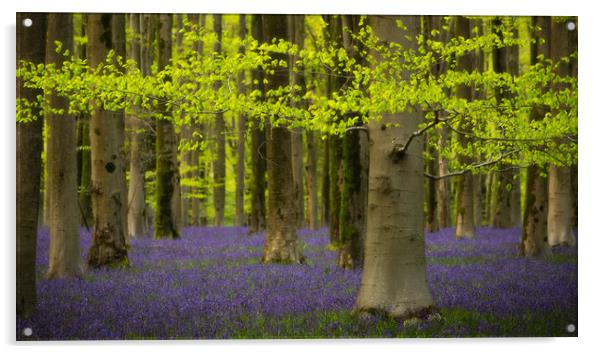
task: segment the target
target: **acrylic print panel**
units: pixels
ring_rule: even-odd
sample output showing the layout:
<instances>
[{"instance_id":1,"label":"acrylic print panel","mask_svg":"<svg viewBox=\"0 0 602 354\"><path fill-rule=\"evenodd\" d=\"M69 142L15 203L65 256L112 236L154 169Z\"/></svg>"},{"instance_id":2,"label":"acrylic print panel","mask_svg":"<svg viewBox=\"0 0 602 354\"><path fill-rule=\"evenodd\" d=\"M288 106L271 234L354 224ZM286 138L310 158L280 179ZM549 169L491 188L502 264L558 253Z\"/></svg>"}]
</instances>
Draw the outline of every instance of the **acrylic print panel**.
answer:
<instances>
[{"instance_id":1,"label":"acrylic print panel","mask_svg":"<svg viewBox=\"0 0 602 354\"><path fill-rule=\"evenodd\" d=\"M71 340L506 337L577 337L577 307L577 17L333 15L17 13L17 319L17 341Z\"/></svg>"}]
</instances>

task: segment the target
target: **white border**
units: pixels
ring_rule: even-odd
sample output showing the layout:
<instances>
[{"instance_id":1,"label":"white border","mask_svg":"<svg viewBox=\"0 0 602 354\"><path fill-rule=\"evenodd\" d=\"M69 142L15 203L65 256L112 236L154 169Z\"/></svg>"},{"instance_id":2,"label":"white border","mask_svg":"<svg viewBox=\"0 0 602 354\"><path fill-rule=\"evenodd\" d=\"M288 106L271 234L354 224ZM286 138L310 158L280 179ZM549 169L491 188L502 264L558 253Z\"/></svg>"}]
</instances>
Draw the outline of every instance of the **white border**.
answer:
<instances>
[{"instance_id":1,"label":"white border","mask_svg":"<svg viewBox=\"0 0 602 354\"><path fill-rule=\"evenodd\" d=\"M602 132L600 109L596 106L600 99L602 78L600 74L599 13L591 4L595 1L575 0L570 1L518 0L488 1L470 0L366 0L308 0L291 3L280 0L232 0L210 1L194 0L146 1L142 2L117 0L108 0L92 3L84 1L60 0L49 1L19 0L2 2L2 80L4 92L1 96L3 108L1 150L3 173L0 174L3 200L0 216L3 225L2 242L4 276L1 306L4 317L0 323L0 333L2 344L9 352L80 353L82 349L96 353L112 350L143 350L150 353L162 353L167 346L178 345L177 351L192 352L221 352L233 350L265 354L284 350L288 353L327 352L339 351L364 352L371 349L386 353L404 350L426 352L464 353L507 353L515 350L552 353L565 353L599 346L600 305L595 299L601 292L599 283L599 253L601 249L598 220L597 205L601 199L599 183L600 136ZM579 69L580 107L579 188L580 201L579 222L579 339L478 339L394 340L215 341L123 342L36 343L32 345L14 344L15 234L15 153L14 92L15 15L17 11L64 12L165 12L276 13L438 14L497 15L579 15ZM133 345L145 348L127 348Z\"/></svg>"}]
</instances>

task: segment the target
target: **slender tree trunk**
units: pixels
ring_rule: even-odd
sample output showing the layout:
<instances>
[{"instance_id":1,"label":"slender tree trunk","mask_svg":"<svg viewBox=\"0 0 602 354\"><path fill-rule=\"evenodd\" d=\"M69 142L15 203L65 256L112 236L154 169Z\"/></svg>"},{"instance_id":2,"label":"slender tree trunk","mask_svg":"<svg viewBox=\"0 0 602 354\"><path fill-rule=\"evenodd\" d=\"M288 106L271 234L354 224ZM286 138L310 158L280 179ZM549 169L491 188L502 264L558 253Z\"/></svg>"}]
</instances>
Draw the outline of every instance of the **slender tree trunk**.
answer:
<instances>
[{"instance_id":1,"label":"slender tree trunk","mask_svg":"<svg viewBox=\"0 0 602 354\"><path fill-rule=\"evenodd\" d=\"M470 172L458 177L458 183L456 215L457 215L455 236L457 239L464 238L474 238L475 235L473 195L474 191L473 184L473 176ZM459 15L456 19L456 34L465 38L470 38L470 24L468 19ZM458 57L458 70L462 70L471 71L473 66L473 60L470 55L466 54ZM457 89L457 97L469 100L472 98L471 88L465 85L460 85ZM459 145L466 149L468 143L467 138L459 133L458 138ZM461 122L462 131L470 131L471 129L468 122ZM470 162L470 156L460 156L461 161L466 164Z\"/></svg>"},{"instance_id":2,"label":"slender tree trunk","mask_svg":"<svg viewBox=\"0 0 602 354\"><path fill-rule=\"evenodd\" d=\"M236 178L236 219L235 223L239 226L244 226L246 223L244 210L245 182L245 149L246 117L244 114L240 114L238 118L238 132L237 136L238 140L237 151ZM246 16L242 13L239 17L239 35L242 40L246 37ZM244 84L245 76L244 72L240 72L238 78L240 94L246 95L246 88ZM239 48L239 54L244 55L245 51L244 45Z\"/></svg>"},{"instance_id":3,"label":"slender tree trunk","mask_svg":"<svg viewBox=\"0 0 602 354\"><path fill-rule=\"evenodd\" d=\"M571 172L570 167L550 165L549 170L549 194L548 233L548 242L550 246L559 245L574 246L575 240L572 230L572 203ZM570 55L570 35L566 25L566 21L553 21L551 32L551 56L554 61L559 61L562 57ZM561 76L566 77L571 75L571 63L561 63L557 72Z\"/></svg>"},{"instance_id":4,"label":"slender tree trunk","mask_svg":"<svg viewBox=\"0 0 602 354\"><path fill-rule=\"evenodd\" d=\"M547 242L547 224L548 208L547 199L548 183L547 178L542 176L543 168L534 165L527 168L526 192L527 190L524 213L520 252L521 256L537 257L546 256L550 251ZM534 27L542 28L540 33L533 33L533 38L543 38L544 40L531 44L531 64L535 65L538 61L537 57L541 55L545 58L550 58L551 28L551 17L538 16L532 18ZM537 107L532 110L531 117L532 120L541 120L545 115L545 109Z\"/></svg>"},{"instance_id":5,"label":"slender tree trunk","mask_svg":"<svg viewBox=\"0 0 602 354\"><path fill-rule=\"evenodd\" d=\"M127 205L127 197L125 191L124 134L124 111L108 111L95 103L93 113L90 121L91 167L91 184L92 206L94 216L92 245L89 251L87 260L88 266L95 268L109 266L122 266L129 265L126 246L126 222L125 213ZM89 61L92 69L104 61L109 50L114 49L118 55L125 56L125 20L123 14L88 14Z\"/></svg>"},{"instance_id":6,"label":"slender tree trunk","mask_svg":"<svg viewBox=\"0 0 602 354\"><path fill-rule=\"evenodd\" d=\"M266 228L266 203L265 199L266 183L266 158L267 154L266 149L266 133L264 127L258 123L258 116L256 118L251 131L252 180L251 193L251 216L249 232L255 233ZM262 15L253 15L252 20L252 36L261 43L264 42ZM253 82L256 82L256 89L260 91L263 96L265 93L263 68L258 68L252 72Z\"/></svg>"},{"instance_id":7,"label":"slender tree trunk","mask_svg":"<svg viewBox=\"0 0 602 354\"><path fill-rule=\"evenodd\" d=\"M146 209L145 196L145 172L142 165L142 154L141 150L144 149L144 125L140 118L135 115L127 115L126 118L130 131L130 175L128 191L128 232L131 237L138 237L146 234L145 209ZM134 37L130 44L129 58L135 61L140 65L141 61L141 49L139 36L141 32L141 15L137 14L130 14L130 29L133 33Z\"/></svg>"},{"instance_id":8,"label":"slender tree trunk","mask_svg":"<svg viewBox=\"0 0 602 354\"><path fill-rule=\"evenodd\" d=\"M439 179L436 186L437 190L437 221L439 228L449 227L451 224L450 215L450 188L448 179ZM447 137L448 135L446 127L441 127L439 133L438 146L438 150L441 151L444 149L447 142ZM447 162L441 153L439 154L437 160L438 175L445 175L447 172Z\"/></svg>"},{"instance_id":9,"label":"slender tree trunk","mask_svg":"<svg viewBox=\"0 0 602 354\"><path fill-rule=\"evenodd\" d=\"M497 173L498 178L496 183L494 213L492 223L494 227L501 228L509 228L515 226L514 214L517 208L516 204L517 200L514 194L514 188L516 185L514 181L516 172L507 165L501 164L501 171ZM518 51L513 47L506 46L501 48L493 48L493 70L498 73L508 73L514 75L518 75ZM509 32L502 29L503 21L501 17L496 17L493 22L494 30L500 40L504 40L504 36ZM511 98L509 91L505 88L500 88L495 91L496 98L501 105L507 104L504 101Z\"/></svg>"},{"instance_id":10,"label":"slender tree trunk","mask_svg":"<svg viewBox=\"0 0 602 354\"><path fill-rule=\"evenodd\" d=\"M280 262L289 263L298 263L303 262L304 258L302 251L297 241L297 233L293 222L295 215L295 205L293 179L291 168L291 134L288 128L280 126L272 126L267 140L268 200L267 234L262 261L266 263ZM287 38L287 25L286 16L280 15L263 15L263 31L266 38ZM288 74L277 73L267 78L266 91L289 85ZM277 59L286 60L281 54L274 54Z\"/></svg>"},{"instance_id":11,"label":"slender tree trunk","mask_svg":"<svg viewBox=\"0 0 602 354\"><path fill-rule=\"evenodd\" d=\"M329 137L329 180L329 209L330 213L329 218L330 244L338 248L340 245L340 232L341 199L341 187L343 183L343 138L333 135ZM329 27L328 37L331 45L335 47L342 46L343 37L342 32L342 20L340 15L330 15L326 17ZM329 76L329 85L328 94L331 95L341 89L345 79L340 77ZM342 117L336 119L344 119Z\"/></svg>"},{"instance_id":12,"label":"slender tree trunk","mask_svg":"<svg viewBox=\"0 0 602 354\"><path fill-rule=\"evenodd\" d=\"M316 144L314 138L314 133L311 131L306 131L307 151L307 162L305 166L307 186L308 196L308 215L309 227L312 231L318 229L319 224L318 215L318 208L317 167Z\"/></svg>"},{"instance_id":13,"label":"slender tree trunk","mask_svg":"<svg viewBox=\"0 0 602 354\"><path fill-rule=\"evenodd\" d=\"M421 138L416 139L401 158L395 158L391 153L394 147L391 142L398 140L405 141L418 127L422 119L422 113L417 110L410 112L384 115L381 122L369 122L370 156L367 234L364 264L356 309L360 311L382 311L389 315L402 318L420 316L434 304L426 280L426 264L424 236L423 188L424 182L423 172L424 164L422 154L423 143ZM419 33L421 19L417 16L391 17L369 17L370 23L379 39L390 42L401 42L407 48L417 50L415 42L406 40L396 24L396 20L401 19L408 30L408 35L414 37ZM382 129L383 124L392 123L389 128Z\"/></svg>"},{"instance_id":14,"label":"slender tree trunk","mask_svg":"<svg viewBox=\"0 0 602 354\"><path fill-rule=\"evenodd\" d=\"M322 187L321 191L322 209L322 226L329 226L330 206L330 172L329 168L330 164L330 138L328 137L324 140L323 147L323 153L322 176Z\"/></svg>"},{"instance_id":15,"label":"slender tree trunk","mask_svg":"<svg viewBox=\"0 0 602 354\"><path fill-rule=\"evenodd\" d=\"M303 132L301 128L293 128L291 136L292 165L294 192L295 193L296 225L297 229L303 227L305 223L304 210L305 209L304 202L303 161ZM289 23L289 33L293 42L302 50L304 41L304 29L305 19L304 15L287 15ZM295 92L296 99L305 93L305 79L303 74L293 70L290 77L292 89L299 85L301 91ZM291 59L291 68L299 57L294 55ZM290 102L294 106L299 106L302 104L295 102Z\"/></svg>"},{"instance_id":16,"label":"slender tree trunk","mask_svg":"<svg viewBox=\"0 0 602 354\"><path fill-rule=\"evenodd\" d=\"M226 175L225 164L226 160L225 123L223 113L219 113L215 115L215 127L214 132L217 142L217 157L213 165L213 174L215 186L213 194L214 202L215 215L214 226L224 226L225 190L225 181ZM222 40L222 15L213 14L213 29L217 36L217 40L214 45L214 52L220 55L222 48L221 42ZM222 83L219 80L214 85L214 90L217 91L221 88Z\"/></svg>"},{"instance_id":17,"label":"slender tree trunk","mask_svg":"<svg viewBox=\"0 0 602 354\"><path fill-rule=\"evenodd\" d=\"M48 171L48 190L50 221L50 231L49 264L47 277L52 278L78 277L82 275L82 262L80 248L78 197L78 192L76 150L76 126L75 117L68 114L69 103L67 98L59 96L53 93L48 93L48 102L53 109L63 110L63 114L49 112L46 117L49 129L48 134L48 153L47 157ZM53 48L55 40L61 42L63 50L73 51L73 28L72 15L67 13L48 13L47 48ZM46 55L46 62L54 64L59 70L65 58L54 50L47 50Z\"/></svg>"},{"instance_id":18,"label":"slender tree trunk","mask_svg":"<svg viewBox=\"0 0 602 354\"><path fill-rule=\"evenodd\" d=\"M365 171L368 167L361 147L366 146L366 132L358 129L348 131L342 138L342 182L339 226L340 230L339 239L340 244L338 262L339 267L350 269L361 267L363 260L364 247L366 228L366 214L367 202L364 197L367 190L367 181ZM351 34L344 29L348 29L354 33L359 33L359 18L351 15L342 15L343 45L349 56L361 62L360 54L353 48L360 43L353 43ZM359 128L362 123L356 124Z\"/></svg>"},{"instance_id":19,"label":"slender tree trunk","mask_svg":"<svg viewBox=\"0 0 602 354\"><path fill-rule=\"evenodd\" d=\"M180 237L178 225L179 198L175 198L179 192L179 172L177 158L177 139L174 126L170 112L167 111L165 103L160 103L160 110L164 117L156 122L156 154L157 202L154 238L168 238L175 239ZM172 14L160 14L159 21L158 52L159 70L163 70L171 58L172 48L171 30L172 26Z\"/></svg>"},{"instance_id":20,"label":"slender tree trunk","mask_svg":"<svg viewBox=\"0 0 602 354\"><path fill-rule=\"evenodd\" d=\"M37 303L36 290L36 257L38 214L40 193L41 165L41 155L43 146L42 131L43 123L42 112L38 109L34 109L32 113L35 120L27 123L18 122L16 126L16 184L16 289L16 315L23 318L28 317L35 312ZM46 44L47 15L43 13L17 13L16 19L17 43L17 65L21 59L40 64L44 63ZM31 102L35 102L38 96L44 95L41 90L25 88L21 79L17 78L16 83L17 98ZM27 27L23 24L25 19L31 19L31 26Z\"/></svg>"}]
</instances>

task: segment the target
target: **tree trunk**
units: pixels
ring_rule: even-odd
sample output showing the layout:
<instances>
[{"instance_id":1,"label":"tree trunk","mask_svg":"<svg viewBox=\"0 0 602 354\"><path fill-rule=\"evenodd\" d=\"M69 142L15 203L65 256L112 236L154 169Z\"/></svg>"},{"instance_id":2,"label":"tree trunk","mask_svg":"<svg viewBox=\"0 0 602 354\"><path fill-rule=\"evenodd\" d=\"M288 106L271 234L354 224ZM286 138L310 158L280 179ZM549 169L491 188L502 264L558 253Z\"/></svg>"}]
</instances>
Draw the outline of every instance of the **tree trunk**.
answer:
<instances>
[{"instance_id":1,"label":"tree trunk","mask_svg":"<svg viewBox=\"0 0 602 354\"><path fill-rule=\"evenodd\" d=\"M266 206L265 201L266 181L265 177L266 173L266 133L264 127L258 123L258 117L256 117L251 133L252 178L251 197L251 216L249 232L255 233L266 228ZM261 43L264 42L262 19L262 15L253 15L252 20L252 36ZM265 96L264 79L264 73L262 68L258 68L252 72L254 82L256 82L256 88Z\"/></svg>"},{"instance_id":2,"label":"tree trunk","mask_svg":"<svg viewBox=\"0 0 602 354\"><path fill-rule=\"evenodd\" d=\"M495 201L492 225L498 228L508 228L513 227L517 224L513 216L517 208L515 204L517 200L514 194L514 188L516 185L514 181L516 172L507 165L502 163L501 168L502 171L497 173L498 178L495 187ZM512 46L493 49L493 70L497 73L508 73L514 75L518 75L518 51ZM512 98L509 92L506 88L498 88L495 93L497 101L502 105L506 104L504 101ZM503 21L501 17L496 17L493 22L494 30L500 40L504 40Z\"/></svg>"},{"instance_id":3,"label":"tree trunk","mask_svg":"<svg viewBox=\"0 0 602 354\"><path fill-rule=\"evenodd\" d=\"M165 103L161 102L159 108L163 117L156 121L156 177L157 201L154 236L158 239L165 238L175 239L180 237L178 225L179 198L175 198L179 192L179 172L177 158L177 139L171 115L168 111ZM163 70L171 58L172 48L171 32L172 26L172 14L160 14L158 24L158 54L159 70Z\"/></svg>"},{"instance_id":4,"label":"tree trunk","mask_svg":"<svg viewBox=\"0 0 602 354\"><path fill-rule=\"evenodd\" d=\"M267 234L262 261L266 263L280 262L287 263L298 263L303 262L304 258L300 247L297 241L297 235L294 223L295 217L295 204L293 180L293 175L291 169L291 134L288 128L280 126L271 126L267 141L268 201ZM287 20L285 15L263 15L263 31L266 38L287 38ZM288 74L277 73L267 78L266 91L289 85ZM275 58L286 60L282 54L274 54Z\"/></svg>"},{"instance_id":5,"label":"tree trunk","mask_svg":"<svg viewBox=\"0 0 602 354\"><path fill-rule=\"evenodd\" d=\"M308 214L309 228L312 230L317 230L319 226L318 213L318 204L317 167L316 144L314 138L314 133L311 131L306 131L307 151L307 162L305 166L308 200Z\"/></svg>"},{"instance_id":6,"label":"tree trunk","mask_svg":"<svg viewBox=\"0 0 602 354\"><path fill-rule=\"evenodd\" d=\"M215 118L214 135L217 141L217 157L213 165L213 174L215 186L213 194L215 214L214 226L224 226L225 190L225 181L226 175L225 164L226 160L225 141L225 123L223 113L216 113ZM214 52L220 55L222 48L221 44L222 38L222 15L213 14L213 30L217 36L217 40L214 45ZM216 92L220 89L222 85L221 81L216 81L213 88Z\"/></svg>"},{"instance_id":7,"label":"tree trunk","mask_svg":"<svg viewBox=\"0 0 602 354\"><path fill-rule=\"evenodd\" d=\"M528 167L527 172L526 190L527 192L525 203L521 241L520 256L539 257L547 255L550 251L547 242L547 222L548 210L547 199L548 183L546 178L542 176L543 168L535 165ZM532 18L533 23L533 28L540 27L541 33L533 33L533 38L544 38L536 43L532 43L531 50L531 65L536 64L540 55L547 59L550 58L551 21L551 17L537 16ZM537 107L531 111L531 120L540 120L544 117L546 112L543 108Z\"/></svg>"},{"instance_id":8,"label":"tree trunk","mask_svg":"<svg viewBox=\"0 0 602 354\"><path fill-rule=\"evenodd\" d=\"M338 266L342 268L351 269L360 268L363 262L364 245L366 229L366 213L367 201L364 197L367 192L367 162L364 158L364 150L367 145L366 131L356 129L346 132L342 140L342 177L340 213L340 223ZM349 56L361 62L360 53L353 48L359 44L352 42L351 33L344 30L347 29L355 34L359 33L359 18L351 15L342 15L343 45ZM362 123L355 125L361 127ZM356 115L354 112L349 115Z\"/></svg>"},{"instance_id":9,"label":"tree trunk","mask_svg":"<svg viewBox=\"0 0 602 354\"><path fill-rule=\"evenodd\" d=\"M473 201L474 203L473 195L474 191L473 182L473 174L469 172L458 177L458 183L456 215L457 215L455 236L457 239L464 238L474 238L475 235ZM470 38L470 23L468 19L459 15L456 19L456 34L465 38ZM473 60L468 53L457 58L459 71L465 70L470 72L473 67ZM464 85L460 85L457 89L457 97L470 100L472 96L471 87ZM469 142L465 136L458 134L458 142L461 147L466 148ZM462 131L471 131L470 124L465 121L461 121L460 125ZM459 159L465 164L469 164L471 156L460 156Z\"/></svg>"},{"instance_id":10,"label":"tree trunk","mask_svg":"<svg viewBox=\"0 0 602 354\"><path fill-rule=\"evenodd\" d=\"M329 193L329 222L330 244L338 248L340 245L340 236L341 194L341 187L343 183L343 165L342 160L343 156L343 138L333 135L329 137ZM328 37L330 44L334 47L341 47L343 39L342 30L342 20L340 15L328 15L326 17L329 28ZM341 77L329 76L328 85L328 94L331 95L340 90L345 80ZM337 117L335 120L343 119L343 117ZM340 115L342 113L336 112Z\"/></svg>"},{"instance_id":11,"label":"tree trunk","mask_svg":"<svg viewBox=\"0 0 602 354\"><path fill-rule=\"evenodd\" d=\"M238 118L238 142L237 149L236 182L236 225L243 226L246 224L244 209L245 183L245 148L246 118L245 114L240 114ZM244 40L246 36L246 16L242 13L239 17L239 37ZM245 74L241 71L238 76L239 88L239 94L246 95L246 89L244 84ZM245 51L244 45L239 48L239 54L244 55Z\"/></svg>"},{"instance_id":12,"label":"tree trunk","mask_svg":"<svg viewBox=\"0 0 602 354\"><path fill-rule=\"evenodd\" d=\"M125 191L124 134L124 111L110 111L106 110L95 102L92 116L90 122L91 168L91 185L92 207L94 216L92 245L89 251L87 260L88 266L95 268L110 266L124 266L129 265L126 246L126 217L127 197ZM114 49L118 55L125 56L125 20L123 14L88 14L89 61L92 69L104 61L109 50Z\"/></svg>"},{"instance_id":13,"label":"tree trunk","mask_svg":"<svg viewBox=\"0 0 602 354\"><path fill-rule=\"evenodd\" d=\"M548 242L550 246L560 245L569 246L573 246L575 241L571 226L572 211L571 190L571 173L569 167L560 167L552 165L549 168L549 202L547 231L548 237Z\"/></svg>"},{"instance_id":14,"label":"tree trunk","mask_svg":"<svg viewBox=\"0 0 602 354\"><path fill-rule=\"evenodd\" d=\"M426 280L426 265L424 233L424 214L423 210L424 194L423 160L422 153L423 142L421 138L416 139L401 158L395 158L391 153L394 147L391 142L397 140L406 141L417 128L422 119L422 114L418 109L411 112L384 115L382 121L369 123L370 155L367 233L364 266L356 307L360 311L382 311L391 316L404 318L418 316L434 304ZM370 23L380 40L400 42L407 48L417 50L415 42L406 40L396 23L400 17L369 17ZM414 37L419 33L421 19L417 16L405 16L400 18L408 29L408 35ZM388 123L392 123L389 128L382 128Z\"/></svg>"},{"instance_id":15,"label":"tree trunk","mask_svg":"<svg viewBox=\"0 0 602 354\"><path fill-rule=\"evenodd\" d=\"M25 318L35 313L37 300L36 295L36 257L38 214L40 193L41 167L41 155L43 147L42 131L43 123L42 112L38 109L34 109L32 113L34 121L23 123L17 123L16 128L16 190L16 315ZM47 15L42 13L17 13L16 24L17 53L16 62L27 60L37 64L44 64L46 44ZM17 77L16 84L17 99L35 102L39 96L43 95L42 90L25 88L21 79ZM27 28L23 22L26 18L31 20L31 25Z\"/></svg>"},{"instance_id":16,"label":"tree trunk","mask_svg":"<svg viewBox=\"0 0 602 354\"><path fill-rule=\"evenodd\" d=\"M450 202L450 184L449 179L445 178L437 180L437 202L436 200L437 208L437 221L439 228L445 228L451 226ZM438 142L438 150L441 151L444 149L447 142L447 137L448 135L446 127L441 127ZM447 172L447 162L441 153L439 154L437 160L438 175L445 175Z\"/></svg>"},{"instance_id":17,"label":"tree trunk","mask_svg":"<svg viewBox=\"0 0 602 354\"><path fill-rule=\"evenodd\" d=\"M571 172L570 167L550 165L549 170L549 202L548 225L548 242L550 246L559 245L574 246L575 240L572 230L572 199ZM551 38L552 45L551 52L551 56L554 61L558 61L563 57L570 55L570 33L566 26L566 21L552 21ZM558 74L564 77L571 76L571 63L562 63L559 67ZM559 88L565 88L559 85Z\"/></svg>"},{"instance_id":18,"label":"tree trunk","mask_svg":"<svg viewBox=\"0 0 602 354\"><path fill-rule=\"evenodd\" d=\"M304 209L305 209L304 203L303 160L303 132L301 128L293 128L291 136L292 166L294 191L295 195L296 225L297 229L303 227L305 223ZM302 50L304 41L304 29L305 19L304 15L287 15L289 23L289 34L293 42ZM301 90L294 94L298 97L302 97L305 92L305 81L304 74L292 70L290 78L292 88L299 86ZM291 57L291 68L294 64L298 60L298 56ZM300 104L295 102L290 102L294 106L300 106Z\"/></svg>"},{"instance_id":19,"label":"tree trunk","mask_svg":"<svg viewBox=\"0 0 602 354\"><path fill-rule=\"evenodd\" d=\"M50 226L49 264L47 277L54 278L78 277L82 275L82 262L80 248L79 224L77 167L76 154L76 126L75 117L68 114L69 103L67 98L59 96L53 93L48 93L48 103L54 109L64 110L62 114L51 112L47 113L48 135L48 152L47 156L48 174L48 196L49 200ZM55 40L61 42L63 50L73 51L73 28L72 15L67 13L52 13L48 15L47 48L53 48ZM54 50L47 50L46 55L46 62L54 64L60 69L65 58Z\"/></svg>"},{"instance_id":20,"label":"tree trunk","mask_svg":"<svg viewBox=\"0 0 602 354\"><path fill-rule=\"evenodd\" d=\"M330 175L329 171L330 161L330 139L328 136L323 142L323 153L322 176L322 187L321 191L322 207L322 226L329 226L330 206Z\"/></svg>"},{"instance_id":21,"label":"tree trunk","mask_svg":"<svg viewBox=\"0 0 602 354\"><path fill-rule=\"evenodd\" d=\"M140 118L135 115L127 115L126 118L130 131L130 175L128 191L128 232L131 237L138 237L146 234L145 209L146 209L145 196L145 172L142 165L142 151L144 148L144 125ZM140 40L138 37L141 33L141 14L130 14L130 29L134 36L130 44L129 58L135 61L141 66L141 49Z\"/></svg>"}]
</instances>

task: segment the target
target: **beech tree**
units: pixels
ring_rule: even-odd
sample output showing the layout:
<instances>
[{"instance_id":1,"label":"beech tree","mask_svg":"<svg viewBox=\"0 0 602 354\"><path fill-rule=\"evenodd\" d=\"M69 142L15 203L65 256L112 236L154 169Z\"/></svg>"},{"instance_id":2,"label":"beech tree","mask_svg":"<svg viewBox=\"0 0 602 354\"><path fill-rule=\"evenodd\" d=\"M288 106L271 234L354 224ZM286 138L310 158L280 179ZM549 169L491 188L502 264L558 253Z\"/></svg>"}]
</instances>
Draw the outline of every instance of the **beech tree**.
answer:
<instances>
[{"instance_id":1,"label":"beech tree","mask_svg":"<svg viewBox=\"0 0 602 354\"><path fill-rule=\"evenodd\" d=\"M76 277L81 276L83 269L80 248L80 240L79 229L80 213L78 209L78 191L76 151L76 123L74 115L69 113L69 107L68 98L59 96L49 91L47 97L49 108L46 118L48 126L47 150L48 182L48 191L50 222L49 229L50 235L49 258L47 277L54 278ZM72 15L67 13L49 13L48 19L46 63L55 65L60 70L64 61L63 51L73 52L73 26ZM59 48L54 49L55 42L61 42Z\"/></svg>"},{"instance_id":2,"label":"beech tree","mask_svg":"<svg viewBox=\"0 0 602 354\"><path fill-rule=\"evenodd\" d=\"M260 124L260 117L254 116L255 121L251 130L252 181L251 194L251 217L249 230L252 234L266 228L266 206L265 201L266 181L265 177L267 168L266 161L266 132L267 128ZM263 68L259 66L252 71L253 85L260 95L259 101L264 99L265 92L264 81L264 73ZM265 40L263 33L263 17L260 15L253 15L252 20L252 36L261 43Z\"/></svg>"},{"instance_id":3,"label":"beech tree","mask_svg":"<svg viewBox=\"0 0 602 354\"><path fill-rule=\"evenodd\" d=\"M568 246L574 245L575 241L571 223L573 202L572 201L571 178L571 171L569 166L559 166L552 163L549 167L549 174L548 199L549 203L548 214L547 236L549 245L553 246L561 244ZM567 27L568 22L575 23L573 18L553 20L551 24L551 47L550 52L551 58L555 61L559 61L570 54L570 33ZM559 74L563 76L568 76L572 75L570 68L571 62L561 62L558 69ZM567 85L562 85L557 89L563 89Z\"/></svg>"},{"instance_id":4,"label":"beech tree","mask_svg":"<svg viewBox=\"0 0 602 354\"><path fill-rule=\"evenodd\" d=\"M288 127L278 125L273 121L266 140L267 150L268 197L267 234L262 259L263 263L301 263L304 259L301 248L297 240L295 206L295 199L291 167L291 133ZM287 20L285 16L271 15L262 15L264 38L287 38ZM266 75L267 82L265 86L266 91L289 85L288 72L276 72L271 75ZM282 60L288 67L286 55L275 52L273 56L277 60Z\"/></svg>"},{"instance_id":5,"label":"beech tree","mask_svg":"<svg viewBox=\"0 0 602 354\"><path fill-rule=\"evenodd\" d=\"M37 304L36 289L36 261L38 214L40 191L42 140L42 131L43 123L41 107L33 105L31 109L29 119L20 119L18 108L17 113L16 136L17 151L16 162L16 274L16 310L17 316L28 317L34 313ZM23 59L39 65L45 62L47 15L42 13L17 13L16 18L17 44L16 51L17 66ZM25 80L18 76L16 82L17 103L19 107L28 107L36 101L43 95L43 91L38 88L25 87Z\"/></svg>"},{"instance_id":6,"label":"beech tree","mask_svg":"<svg viewBox=\"0 0 602 354\"><path fill-rule=\"evenodd\" d=\"M89 251L87 260L88 266L95 268L109 266L124 266L129 264L126 245L126 218L127 196L125 192L124 136L124 111L117 108L105 105L101 102L95 102L90 121L91 171L91 189L93 218L92 245ZM121 14L88 14L88 50L90 66L97 69L103 65L108 65L107 60L115 60L107 57L110 50L123 58L125 54L125 16Z\"/></svg>"},{"instance_id":7,"label":"beech tree","mask_svg":"<svg viewBox=\"0 0 602 354\"><path fill-rule=\"evenodd\" d=\"M172 113L167 101L162 101L159 106L161 117L157 118L156 147L157 158L156 163L157 187L157 200L155 230L154 238L167 238L176 239L180 237L178 221L180 204L179 195L179 173L177 157L177 139L174 124L171 120ZM159 70L164 69L169 63L172 51L172 38L171 33L173 20L171 14L160 14L158 24L158 56ZM170 82L172 77L164 77L165 82Z\"/></svg>"},{"instance_id":8,"label":"beech tree","mask_svg":"<svg viewBox=\"0 0 602 354\"><path fill-rule=\"evenodd\" d=\"M226 159L225 124L224 117L222 112L218 112L215 116L214 135L217 141L217 147L216 158L213 164L213 168L214 186L213 195L215 214L214 226L224 226L225 184L226 172L225 167ZM216 14L213 17L213 29L217 37L213 47L214 55L219 56L222 50L222 15ZM221 80L216 80L213 87L214 91L219 91L222 84Z\"/></svg>"},{"instance_id":9,"label":"beech tree","mask_svg":"<svg viewBox=\"0 0 602 354\"><path fill-rule=\"evenodd\" d=\"M134 113L126 116L128 126L130 133L129 180L128 193L128 232L131 237L137 237L147 234L145 217L146 213L145 173L143 166L144 132L145 125L140 116ZM148 74L148 68L142 68L143 59L142 61L141 35L146 33L147 29L144 22L141 14L131 14L129 17L129 26L132 33L132 38L128 57L138 63L138 69Z\"/></svg>"},{"instance_id":10,"label":"beech tree","mask_svg":"<svg viewBox=\"0 0 602 354\"><path fill-rule=\"evenodd\" d=\"M368 125L370 144L367 222L367 230L362 278L355 309L362 311L378 310L395 317L412 317L434 304L426 280L426 262L424 237L423 190L424 181L421 137L410 144L401 154L398 150L400 138L406 141L417 130L422 119L422 114L418 109L411 112L398 113L394 112L383 114L380 121L371 121ZM407 36L414 37L420 33L420 18L416 16L379 16L370 18L369 22L378 38L386 43L398 43L409 49L417 50L416 41L406 39L395 22L400 19L407 28Z\"/></svg>"}]
</instances>

